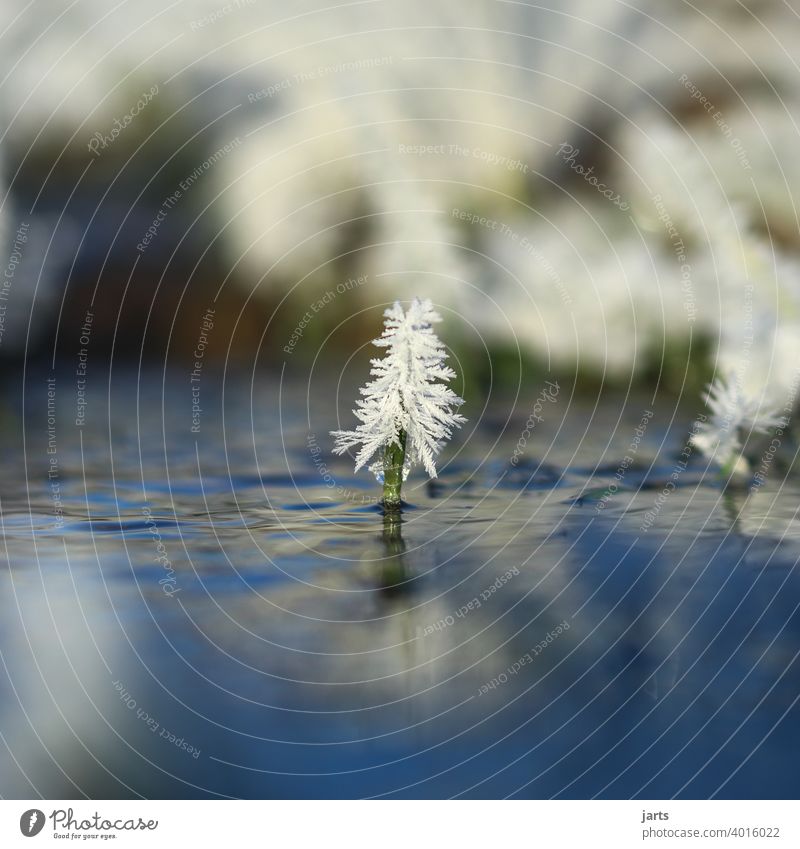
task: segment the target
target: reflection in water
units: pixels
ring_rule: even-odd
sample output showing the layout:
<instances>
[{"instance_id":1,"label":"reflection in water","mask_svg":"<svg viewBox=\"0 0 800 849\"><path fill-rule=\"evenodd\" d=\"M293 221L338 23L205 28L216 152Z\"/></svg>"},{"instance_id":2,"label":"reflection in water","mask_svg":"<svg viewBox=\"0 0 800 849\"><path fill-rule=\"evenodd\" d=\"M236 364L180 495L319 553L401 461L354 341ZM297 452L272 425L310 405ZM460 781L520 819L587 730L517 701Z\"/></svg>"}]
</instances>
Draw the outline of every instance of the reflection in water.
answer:
<instances>
[{"instance_id":1,"label":"reflection in water","mask_svg":"<svg viewBox=\"0 0 800 849\"><path fill-rule=\"evenodd\" d=\"M507 463L519 434L515 422L502 434L490 428L453 452L434 488L411 476L402 512L382 514L361 497L374 495L374 481L351 476L346 459L328 464L342 491L326 485L307 450L305 400L284 397L279 421L271 386L252 399L248 385L226 385L226 431L209 415L194 443L181 398L158 380L142 381L139 406L165 416L136 416L136 389L123 379L114 383L111 426L96 416L79 432L57 431L63 527L56 527L41 434L32 425L23 454L17 426L5 426L0 494L5 570L0 578L0 647L4 661L0 726L13 754L0 750L0 781L4 795L68 797L106 787L100 795L369 796L642 796L786 796L798 792L794 754L800 739L797 705L800 640L796 483L770 480L748 498L689 467L646 531L641 529L673 467L655 456L683 443L685 433L652 430L652 464L633 465L602 509L587 493L607 492L630 435L609 440L619 407L587 437L583 412L538 429L527 458L511 476ZM326 412L313 408L311 422L322 433ZM43 382L30 385L31 404L38 405Z\"/></svg>"},{"instance_id":2,"label":"reflection in water","mask_svg":"<svg viewBox=\"0 0 800 849\"><path fill-rule=\"evenodd\" d=\"M388 595L401 595L410 591L412 579L407 567L404 556L405 546L402 535L402 507L384 509L383 516L383 530L382 539L384 544L385 556L381 563L380 587Z\"/></svg>"}]
</instances>

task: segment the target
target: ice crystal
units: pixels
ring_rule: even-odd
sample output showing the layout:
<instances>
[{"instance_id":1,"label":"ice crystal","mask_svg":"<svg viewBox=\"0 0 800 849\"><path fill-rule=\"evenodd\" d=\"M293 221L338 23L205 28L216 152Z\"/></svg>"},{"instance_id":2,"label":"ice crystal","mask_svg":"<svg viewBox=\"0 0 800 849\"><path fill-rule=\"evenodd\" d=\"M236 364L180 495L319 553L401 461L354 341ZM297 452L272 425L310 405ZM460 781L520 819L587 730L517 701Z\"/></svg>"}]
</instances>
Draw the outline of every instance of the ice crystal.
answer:
<instances>
[{"instance_id":1,"label":"ice crystal","mask_svg":"<svg viewBox=\"0 0 800 849\"><path fill-rule=\"evenodd\" d=\"M709 418L698 425L697 431L690 440L704 455L724 468L732 468L740 458L742 447L742 439L746 440L753 433L767 433L772 429L785 427L786 423L777 406L745 393L738 378L732 374L725 378L717 377L704 394L704 400L710 412Z\"/></svg>"},{"instance_id":2,"label":"ice crystal","mask_svg":"<svg viewBox=\"0 0 800 849\"><path fill-rule=\"evenodd\" d=\"M392 444L399 444L401 430L408 434L404 478L413 463L421 463L431 478L436 476L435 457L452 434L452 430L467 420L455 411L464 401L444 383L456 377L455 372L445 364L447 353L431 326L441 320L429 300L414 299L406 312L398 301L384 312L385 320L383 334L372 342L375 346L386 349L385 356L371 360L373 380L360 389L363 399L359 399L353 413L362 422L353 430L331 431L335 440L333 452L340 455L352 447L361 446L355 458L356 472L379 454L370 468L380 482L383 476L383 449Z\"/></svg>"}]
</instances>

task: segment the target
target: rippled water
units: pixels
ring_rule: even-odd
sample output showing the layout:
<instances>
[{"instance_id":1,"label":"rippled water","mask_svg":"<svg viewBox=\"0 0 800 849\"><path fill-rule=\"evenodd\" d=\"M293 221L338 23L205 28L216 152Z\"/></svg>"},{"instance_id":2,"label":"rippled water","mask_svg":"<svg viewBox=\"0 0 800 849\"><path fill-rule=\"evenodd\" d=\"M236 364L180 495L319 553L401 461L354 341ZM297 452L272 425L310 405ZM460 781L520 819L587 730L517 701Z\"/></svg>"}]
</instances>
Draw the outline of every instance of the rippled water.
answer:
<instances>
[{"instance_id":1,"label":"rippled water","mask_svg":"<svg viewBox=\"0 0 800 849\"><path fill-rule=\"evenodd\" d=\"M75 380L56 376L52 433L47 428L47 375L29 373L24 387L7 391L2 418L2 676L2 794L305 797L401 796L544 797L797 796L799 626L797 487L776 468L757 492L721 488L696 457L678 467L693 411L659 405L619 482L616 477L648 401L557 402L534 430L516 467L509 462L529 411L519 402L465 410L472 423L447 452L440 479L429 484L415 471L403 491L408 503L400 525L386 522L376 504L376 482L331 453L327 431L337 426L333 393L317 386L308 394L274 378L204 375L200 432L193 433L186 376L130 372L92 381L83 427L75 427Z\"/></svg>"}]
</instances>

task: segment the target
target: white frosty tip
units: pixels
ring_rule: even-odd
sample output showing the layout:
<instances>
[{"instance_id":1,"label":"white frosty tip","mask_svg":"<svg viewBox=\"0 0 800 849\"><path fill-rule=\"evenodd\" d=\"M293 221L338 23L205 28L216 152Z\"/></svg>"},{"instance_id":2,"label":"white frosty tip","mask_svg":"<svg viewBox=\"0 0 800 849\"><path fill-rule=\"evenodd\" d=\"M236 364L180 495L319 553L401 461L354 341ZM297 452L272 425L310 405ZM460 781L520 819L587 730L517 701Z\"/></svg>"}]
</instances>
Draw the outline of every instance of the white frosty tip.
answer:
<instances>
[{"instance_id":1,"label":"white frosty tip","mask_svg":"<svg viewBox=\"0 0 800 849\"><path fill-rule=\"evenodd\" d=\"M355 471L380 454L370 468L381 481L383 473L382 451L391 443L398 443L401 429L407 433L406 465L404 475L414 463L421 463L431 477L436 477L435 457L452 434L452 428L461 426L467 419L453 411L465 402L443 383L455 377L454 371L444 364L447 357L444 346L433 331L432 324L442 321L429 300L414 299L405 313L399 301L384 312L385 320L383 334L372 344L387 349L384 357L371 360L371 375L376 378L359 390L364 397L356 402L357 408L352 412L362 422L352 431L331 431L335 440L333 453L342 454L352 447L361 446L355 458Z\"/></svg>"},{"instance_id":2,"label":"white frosty tip","mask_svg":"<svg viewBox=\"0 0 800 849\"><path fill-rule=\"evenodd\" d=\"M746 394L734 374L724 378L716 378L703 396L711 414L708 420L700 424L690 441L707 457L723 467L728 467L739 460L742 448L742 438L747 439L750 434L757 433L764 434L775 428L785 427L786 419L780 415L779 407Z\"/></svg>"}]
</instances>

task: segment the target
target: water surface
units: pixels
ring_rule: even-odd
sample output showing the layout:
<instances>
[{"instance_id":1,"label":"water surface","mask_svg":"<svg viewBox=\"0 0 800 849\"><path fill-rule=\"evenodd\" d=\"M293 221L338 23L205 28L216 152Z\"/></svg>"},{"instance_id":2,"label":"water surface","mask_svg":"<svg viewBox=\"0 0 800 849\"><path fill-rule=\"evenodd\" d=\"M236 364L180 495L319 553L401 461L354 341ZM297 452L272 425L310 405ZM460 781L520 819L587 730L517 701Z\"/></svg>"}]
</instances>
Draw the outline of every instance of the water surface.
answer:
<instances>
[{"instance_id":1,"label":"water surface","mask_svg":"<svg viewBox=\"0 0 800 849\"><path fill-rule=\"evenodd\" d=\"M406 485L402 523L384 522L375 481L329 453L337 406L332 390L259 375L205 375L199 431L194 432L187 376L153 370L94 377L82 427L76 427L74 377L56 375L54 433L47 430L47 374L29 373L2 414L2 559L2 791L5 796L494 797L792 797L800 790L797 770L800 625L798 487L777 469L756 492L722 488L696 456L679 465L694 410L657 408L629 463L624 462L648 401L612 399L597 405L563 397L533 430L515 466L510 462L539 386L526 387L518 399L465 410L471 422L445 454L439 479L429 483L416 471Z\"/></svg>"}]
</instances>

